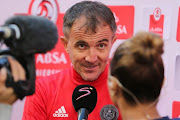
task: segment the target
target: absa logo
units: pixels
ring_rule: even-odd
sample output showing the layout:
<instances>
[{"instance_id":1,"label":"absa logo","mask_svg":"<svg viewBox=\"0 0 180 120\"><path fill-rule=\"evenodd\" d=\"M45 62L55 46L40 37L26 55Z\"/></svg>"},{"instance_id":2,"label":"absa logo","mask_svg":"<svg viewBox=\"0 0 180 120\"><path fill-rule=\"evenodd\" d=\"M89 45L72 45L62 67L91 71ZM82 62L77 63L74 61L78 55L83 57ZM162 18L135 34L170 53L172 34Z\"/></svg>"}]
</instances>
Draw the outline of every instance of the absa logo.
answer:
<instances>
[{"instance_id":1,"label":"absa logo","mask_svg":"<svg viewBox=\"0 0 180 120\"><path fill-rule=\"evenodd\" d=\"M117 29L116 33L119 34L127 34L127 29L125 25L123 25L119 24L118 26L117 24ZM113 13L115 18L115 22L118 23L119 21L118 15L117 17L114 11Z\"/></svg>"},{"instance_id":2,"label":"absa logo","mask_svg":"<svg viewBox=\"0 0 180 120\"><path fill-rule=\"evenodd\" d=\"M153 14L154 15L150 15L149 31L155 33L159 34L162 38L163 37L163 33L164 23L164 15L162 13L160 8L158 7L154 9Z\"/></svg>"},{"instance_id":3,"label":"absa logo","mask_svg":"<svg viewBox=\"0 0 180 120\"><path fill-rule=\"evenodd\" d=\"M36 78L48 76L52 74L56 73L70 66L71 64L69 57L69 56L64 49L64 48L60 40L58 40L58 42L53 50L50 51L45 54L36 54L35 58L36 60ZM28 14L31 15L46 17L47 18L54 22L57 26L58 30L58 34L59 36L63 36L62 28L63 24L63 18L64 14L61 14L59 10L59 6L57 0L32 0L29 6Z\"/></svg>"},{"instance_id":4,"label":"absa logo","mask_svg":"<svg viewBox=\"0 0 180 120\"><path fill-rule=\"evenodd\" d=\"M126 39L130 38L133 34L134 28L134 6L108 6L113 12L115 19L115 20L117 27L116 36L117 34L117 39Z\"/></svg>"},{"instance_id":5,"label":"absa logo","mask_svg":"<svg viewBox=\"0 0 180 120\"><path fill-rule=\"evenodd\" d=\"M177 29L176 38L177 42L180 42L180 8L179 6L178 18Z\"/></svg>"},{"instance_id":6,"label":"absa logo","mask_svg":"<svg viewBox=\"0 0 180 120\"><path fill-rule=\"evenodd\" d=\"M58 5L56 0L32 0L32 1L29 8L28 14L32 15L45 17L50 19L51 20L55 23L56 23L58 19L59 9Z\"/></svg>"}]
</instances>

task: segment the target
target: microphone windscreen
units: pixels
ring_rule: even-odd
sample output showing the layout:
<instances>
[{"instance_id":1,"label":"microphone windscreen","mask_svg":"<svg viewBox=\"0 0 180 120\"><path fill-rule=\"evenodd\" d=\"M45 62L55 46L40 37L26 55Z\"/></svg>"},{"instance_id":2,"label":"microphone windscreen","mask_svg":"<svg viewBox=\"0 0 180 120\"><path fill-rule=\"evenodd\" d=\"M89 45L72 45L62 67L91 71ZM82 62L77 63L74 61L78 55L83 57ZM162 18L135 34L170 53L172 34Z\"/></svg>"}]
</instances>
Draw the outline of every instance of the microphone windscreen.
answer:
<instances>
[{"instance_id":1,"label":"microphone windscreen","mask_svg":"<svg viewBox=\"0 0 180 120\"><path fill-rule=\"evenodd\" d=\"M20 39L11 40L7 41L5 40L6 45L11 48L12 52L14 52L17 54L25 54L40 53L44 53L54 48L58 40L58 31L56 26L53 22L48 19L44 17L36 16L18 15L12 17L5 22L5 26L7 26L13 24L17 25L20 30Z\"/></svg>"},{"instance_id":2,"label":"microphone windscreen","mask_svg":"<svg viewBox=\"0 0 180 120\"><path fill-rule=\"evenodd\" d=\"M88 85L80 85L75 88L73 93L72 98L73 105L77 113L79 109L82 108L86 108L89 112L90 114L93 111L96 105L97 101L97 92L95 88L95 87Z\"/></svg>"}]
</instances>

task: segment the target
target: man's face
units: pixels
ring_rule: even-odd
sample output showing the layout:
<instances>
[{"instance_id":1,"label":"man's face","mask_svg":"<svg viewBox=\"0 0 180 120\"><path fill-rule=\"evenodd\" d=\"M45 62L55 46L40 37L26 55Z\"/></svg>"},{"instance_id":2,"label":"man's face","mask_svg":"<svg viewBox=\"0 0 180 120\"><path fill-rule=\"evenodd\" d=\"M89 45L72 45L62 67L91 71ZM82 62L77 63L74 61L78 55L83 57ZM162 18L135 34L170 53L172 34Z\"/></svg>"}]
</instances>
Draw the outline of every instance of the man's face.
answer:
<instances>
[{"instance_id":1,"label":"man's face","mask_svg":"<svg viewBox=\"0 0 180 120\"><path fill-rule=\"evenodd\" d=\"M85 33L86 27L82 25L86 24L85 23L85 20L82 16L80 19L76 20L71 29L69 33L69 37L67 41L67 45L65 45L65 48L69 55L73 66L77 73L86 81L92 81L96 80L103 71L104 71L109 59L109 55L114 39L115 41L115 37L113 37L113 35L112 31L108 25L99 25L97 31L96 29L96 33L88 34L90 33Z\"/></svg>"}]
</instances>

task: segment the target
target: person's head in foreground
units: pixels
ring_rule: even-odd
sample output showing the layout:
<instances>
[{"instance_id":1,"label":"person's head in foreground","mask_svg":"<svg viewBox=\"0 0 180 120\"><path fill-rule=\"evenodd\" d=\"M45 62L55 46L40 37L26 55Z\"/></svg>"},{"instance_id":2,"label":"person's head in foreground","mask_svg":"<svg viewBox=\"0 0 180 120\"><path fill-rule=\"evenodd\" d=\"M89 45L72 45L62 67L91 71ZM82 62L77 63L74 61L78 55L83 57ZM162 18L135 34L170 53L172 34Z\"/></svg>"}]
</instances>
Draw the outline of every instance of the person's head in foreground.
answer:
<instances>
[{"instance_id":1,"label":"person's head in foreground","mask_svg":"<svg viewBox=\"0 0 180 120\"><path fill-rule=\"evenodd\" d=\"M83 1L73 5L70 9L69 8L65 14L63 24L63 32L65 36L66 37L61 37L61 40L67 53L69 54L72 64L76 72L86 81L92 81L96 80L99 76L105 69L109 60L109 55L112 45L116 38L115 35L116 30L116 26L115 19L111 10L105 5L99 2L87 1Z\"/></svg>"},{"instance_id":2,"label":"person's head in foreground","mask_svg":"<svg viewBox=\"0 0 180 120\"><path fill-rule=\"evenodd\" d=\"M120 108L123 120L146 119L151 119L160 118L160 117L157 111L156 106L161 89L163 84L164 76L164 69L163 62L161 56L163 52L163 42L162 38L158 35L152 33L144 32L139 32L133 37L121 44L117 49L111 62L110 67L110 74L108 82L109 91L112 99L116 106Z\"/></svg>"}]
</instances>

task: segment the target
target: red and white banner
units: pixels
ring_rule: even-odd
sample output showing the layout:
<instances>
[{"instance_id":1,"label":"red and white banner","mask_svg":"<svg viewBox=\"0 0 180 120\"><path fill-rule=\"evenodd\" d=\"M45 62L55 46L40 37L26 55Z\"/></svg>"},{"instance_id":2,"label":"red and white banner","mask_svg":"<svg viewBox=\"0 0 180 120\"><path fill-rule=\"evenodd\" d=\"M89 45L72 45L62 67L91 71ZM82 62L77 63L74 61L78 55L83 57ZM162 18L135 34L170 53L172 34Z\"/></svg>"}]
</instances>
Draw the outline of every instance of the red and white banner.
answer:
<instances>
[{"instance_id":1,"label":"red and white banner","mask_svg":"<svg viewBox=\"0 0 180 120\"><path fill-rule=\"evenodd\" d=\"M60 40L59 40L55 48L51 51L45 54L37 54L36 57L36 74L37 78L41 77L48 76L55 73L60 71L70 66L71 64L69 57L69 56L64 49L64 48ZM57 25L59 33L59 36L63 36L62 28L63 26L63 18L64 14L61 14L59 11L59 6L56 0L45 0L47 1L41 0L32 0L32 2L30 4L28 14L33 15L41 16L46 17L53 21ZM134 27L134 6L109 6L109 8L113 11L116 21L117 26L117 30L116 34L119 40L120 39L126 39L132 36L133 35Z\"/></svg>"},{"instance_id":2,"label":"red and white banner","mask_svg":"<svg viewBox=\"0 0 180 120\"><path fill-rule=\"evenodd\" d=\"M71 63L70 62L69 56L64 49L63 45L62 44L59 39L58 42L53 50L50 51L45 54L37 54L36 57L36 74L37 78L51 75L52 74L56 73L70 66ZM32 0L30 4L28 14L33 15L42 16L48 18L54 22L57 25L59 38L60 38L60 36L63 36L62 28L63 24L63 18L64 14L61 14L59 11L59 6L57 1L55 0Z\"/></svg>"},{"instance_id":3,"label":"red and white banner","mask_svg":"<svg viewBox=\"0 0 180 120\"><path fill-rule=\"evenodd\" d=\"M117 39L126 39L130 38L133 34L134 30L134 6L107 6L113 11L113 15L114 14L117 26L117 32L116 30Z\"/></svg>"},{"instance_id":4,"label":"red and white banner","mask_svg":"<svg viewBox=\"0 0 180 120\"><path fill-rule=\"evenodd\" d=\"M180 101L173 101L172 108L172 118L180 118Z\"/></svg>"},{"instance_id":5,"label":"red and white banner","mask_svg":"<svg viewBox=\"0 0 180 120\"><path fill-rule=\"evenodd\" d=\"M150 16L149 31L155 33L159 34L162 38L163 37L163 33L164 21L164 15L162 15L161 10L160 8L155 8L154 13L153 11L153 15L150 15Z\"/></svg>"},{"instance_id":6,"label":"red and white banner","mask_svg":"<svg viewBox=\"0 0 180 120\"><path fill-rule=\"evenodd\" d=\"M180 42L180 8L179 6L178 17L177 30L176 38L177 42Z\"/></svg>"}]
</instances>

